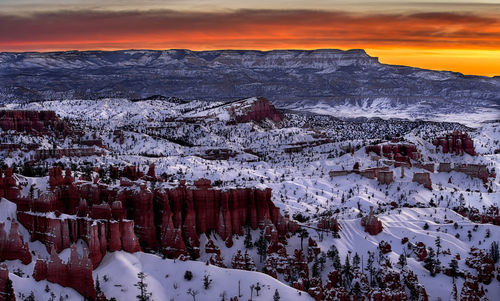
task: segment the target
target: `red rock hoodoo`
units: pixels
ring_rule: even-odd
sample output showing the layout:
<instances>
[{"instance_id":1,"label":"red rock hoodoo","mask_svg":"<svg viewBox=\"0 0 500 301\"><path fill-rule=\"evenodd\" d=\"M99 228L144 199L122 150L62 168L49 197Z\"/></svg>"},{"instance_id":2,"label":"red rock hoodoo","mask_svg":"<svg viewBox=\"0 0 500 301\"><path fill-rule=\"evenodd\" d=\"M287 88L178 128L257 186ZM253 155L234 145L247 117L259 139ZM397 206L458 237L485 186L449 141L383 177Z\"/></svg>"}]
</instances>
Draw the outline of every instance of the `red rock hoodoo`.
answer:
<instances>
[{"instance_id":1,"label":"red rock hoodoo","mask_svg":"<svg viewBox=\"0 0 500 301\"><path fill-rule=\"evenodd\" d=\"M436 151L439 152L440 150L444 153L451 153L455 152L456 155L463 155L464 152L474 156L476 155L474 147L473 140L469 137L467 133L464 133L455 131L455 132L447 134L445 136L434 139L433 143L436 147Z\"/></svg>"},{"instance_id":2,"label":"red rock hoodoo","mask_svg":"<svg viewBox=\"0 0 500 301\"><path fill-rule=\"evenodd\" d=\"M415 182L422 184L424 187L430 190L432 190L432 182L430 176L430 174L426 172L422 172L424 173L414 173L412 181Z\"/></svg>"},{"instance_id":3,"label":"red rock hoodoo","mask_svg":"<svg viewBox=\"0 0 500 301\"><path fill-rule=\"evenodd\" d=\"M19 259L23 264L27 264L31 263L32 259L27 242L25 243L22 238L18 231L19 224L17 222L13 221L10 229L8 237L5 230L5 224L2 222L0 222L0 261L10 260L14 260Z\"/></svg>"},{"instance_id":4,"label":"red rock hoodoo","mask_svg":"<svg viewBox=\"0 0 500 301\"><path fill-rule=\"evenodd\" d=\"M82 257L79 256L75 245L72 245L71 250L70 257L67 263L63 263L62 261L53 249L48 262L39 258L36 263L34 268L33 277L36 281L45 280L58 284L65 287L70 287L74 289L83 296L91 300L95 300L96 296L92 274L92 269L93 271L91 260L89 259L85 250Z\"/></svg>"},{"instance_id":5,"label":"red rock hoodoo","mask_svg":"<svg viewBox=\"0 0 500 301\"><path fill-rule=\"evenodd\" d=\"M266 119L273 120L271 121L278 122L284 118L282 116L271 103L270 101L263 97L258 97L256 101L251 104L250 108L245 108L245 112L242 112L242 114L236 116L236 122L243 123L251 121L262 121Z\"/></svg>"},{"instance_id":6,"label":"red rock hoodoo","mask_svg":"<svg viewBox=\"0 0 500 301\"><path fill-rule=\"evenodd\" d=\"M367 232L371 235L375 235L381 232L382 232L382 222L374 215L372 206L370 206L370 210L369 214L361 219L361 225L365 228L365 232Z\"/></svg>"}]
</instances>

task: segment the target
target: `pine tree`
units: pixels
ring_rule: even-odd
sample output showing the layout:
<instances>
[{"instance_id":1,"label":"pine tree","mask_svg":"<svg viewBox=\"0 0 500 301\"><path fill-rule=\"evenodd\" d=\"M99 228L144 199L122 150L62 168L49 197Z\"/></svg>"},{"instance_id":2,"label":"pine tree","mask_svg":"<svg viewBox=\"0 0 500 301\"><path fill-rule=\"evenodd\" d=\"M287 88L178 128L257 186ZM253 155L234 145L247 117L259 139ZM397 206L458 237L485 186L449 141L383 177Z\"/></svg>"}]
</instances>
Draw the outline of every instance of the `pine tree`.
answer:
<instances>
[{"instance_id":1,"label":"pine tree","mask_svg":"<svg viewBox=\"0 0 500 301\"><path fill-rule=\"evenodd\" d=\"M435 273L436 268L435 255L434 250L431 248L429 248L429 252L427 258L425 259L424 266L429 272L430 270L430 274L433 278L436 275L436 271Z\"/></svg>"},{"instance_id":2,"label":"pine tree","mask_svg":"<svg viewBox=\"0 0 500 301\"><path fill-rule=\"evenodd\" d=\"M349 289L352 278L352 273L351 266L350 262L349 255L346 255L345 263L343 269L343 273L345 282L344 286Z\"/></svg>"},{"instance_id":3,"label":"pine tree","mask_svg":"<svg viewBox=\"0 0 500 301\"><path fill-rule=\"evenodd\" d=\"M352 291L351 289L351 294L358 297L361 295L361 289L359 281L356 281L354 285Z\"/></svg>"},{"instance_id":4,"label":"pine tree","mask_svg":"<svg viewBox=\"0 0 500 301\"><path fill-rule=\"evenodd\" d=\"M4 290L4 300L7 301L11 301L15 300L14 290L13 289L12 280L8 278L6 279Z\"/></svg>"},{"instance_id":5,"label":"pine tree","mask_svg":"<svg viewBox=\"0 0 500 301\"><path fill-rule=\"evenodd\" d=\"M407 262L406 256L402 253L402 255L401 253L399 257L398 264L402 267L400 268L404 268L406 266Z\"/></svg>"},{"instance_id":6,"label":"pine tree","mask_svg":"<svg viewBox=\"0 0 500 301\"><path fill-rule=\"evenodd\" d=\"M147 276L143 272L139 272L137 275L139 279L139 281L135 284L133 285L135 286L139 289L140 293L140 294L136 296L138 301L150 301L151 299L152 293L148 292L147 289L148 284L144 281Z\"/></svg>"},{"instance_id":7,"label":"pine tree","mask_svg":"<svg viewBox=\"0 0 500 301\"><path fill-rule=\"evenodd\" d=\"M496 263L497 263L499 259L499 246L498 242L492 242L490 248L490 255L495 264Z\"/></svg>"},{"instance_id":8,"label":"pine tree","mask_svg":"<svg viewBox=\"0 0 500 301\"><path fill-rule=\"evenodd\" d=\"M267 241L265 238L264 233L265 232L261 231L259 239L256 241L255 245L257 248L257 252L260 257L259 258L261 263L265 259L267 252Z\"/></svg>"},{"instance_id":9,"label":"pine tree","mask_svg":"<svg viewBox=\"0 0 500 301\"><path fill-rule=\"evenodd\" d=\"M213 280L211 278L210 280L210 275L206 274L205 274L203 278L203 285L205 290L208 290L209 289L211 284Z\"/></svg>"},{"instance_id":10,"label":"pine tree","mask_svg":"<svg viewBox=\"0 0 500 301\"><path fill-rule=\"evenodd\" d=\"M452 259L449 264L449 266L452 278L453 278L453 283L455 283L455 279L458 274L458 261L456 259Z\"/></svg>"},{"instance_id":11,"label":"pine tree","mask_svg":"<svg viewBox=\"0 0 500 301\"><path fill-rule=\"evenodd\" d=\"M441 241L440 236L437 236L435 240L435 244L437 251L437 257L439 257L440 253L441 245Z\"/></svg>"},{"instance_id":12,"label":"pine tree","mask_svg":"<svg viewBox=\"0 0 500 301\"><path fill-rule=\"evenodd\" d=\"M97 294L101 293L102 292L101 289L100 284L99 277L98 275L96 276L95 289Z\"/></svg>"},{"instance_id":13,"label":"pine tree","mask_svg":"<svg viewBox=\"0 0 500 301\"><path fill-rule=\"evenodd\" d=\"M301 250L303 250L303 240L308 237L309 237L309 234L307 230L303 228L301 228L298 230L299 234L298 232L299 237L301 240Z\"/></svg>"},{"instance_id":14,"label":"pine tree","mask_svg":"<svg viewBox=\"0 0 500 301\"><path fill-rule=\"evenodd\" d=\"M358 254L359 253L355 253L354 258L353 256L353 261L352 263L354 270L359 270L360 260L360 258Z\"/></svg>"},{"instance_id":15,"label":"pine tree","mask_svg":"<svg viewBox=\"0 0 500 301\"><path fill-rule=\"evenodd\" d=\"M273 301L278 301L280 300L280 296L278 290L276 289L274 294L273 297Z\"/></svg>"},{"instance_id":16,"label":"pine tree","mask_svg":"<svg viewBox=\"0 0 500 301\"><path fill-rule=\"evenodd\" d=\"M253 248L252 237L250 230L250 228L248 227L245 235L244 244L247 249L251 249Z\"/></svg>"},{"instance_id":17,"label":"pine tree","mask_svg":"<svg viewBox=\"0 0 500 301\"><path fill-rule=\"evenodd\" d=\"M373 287L375 283L374 284L373 277L375 272L374 261L375 263L374 253L368 251L368 255L367 266L366 270L369 272L370 280L370 285Z\"/></svg>"},{"instance_id":18,"label":"pine tree","mask_svg":"<svg viewBox=\"0 0 500 301\"><path fill-rule=\"evenodd\" d=\"M339 254L336 254L334 257L333 262L333 266L337 271L341 271L342 266L340 260Z\"/></svg>"},{"instance_id":19,"label":"pine tree","mask_svg":"<svg viewBox=\"0 0 500 301\"><path fill-rule=\"evenodd\" d=\"M333 261L336 254L337 256L339 253L335 245L332 244L326 254L328 257L329 258Z\"/></svg>"}]
</instances>

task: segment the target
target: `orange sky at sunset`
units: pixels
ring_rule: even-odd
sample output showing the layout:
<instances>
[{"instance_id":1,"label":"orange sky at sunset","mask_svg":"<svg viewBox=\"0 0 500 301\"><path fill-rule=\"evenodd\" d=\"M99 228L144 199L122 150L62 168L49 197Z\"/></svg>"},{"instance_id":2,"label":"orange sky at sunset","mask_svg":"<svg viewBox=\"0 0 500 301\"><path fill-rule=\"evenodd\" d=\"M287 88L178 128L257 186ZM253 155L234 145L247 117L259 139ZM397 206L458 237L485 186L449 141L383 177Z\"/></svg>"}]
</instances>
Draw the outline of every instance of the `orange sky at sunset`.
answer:
<instances>
[{"instance_id":1,"label":"orange sky at sunset","mask_svg":"<svg viewBox=\"0 0 500 301\"><path fill-rule=\"evenodd\" d=\"M124 10L81 9L22 11L20 7L10 6L11 10L0 10L0 51L42 51L73 50L160 49L183 48L195 50L220 49L298 49L337 48L341 49L364 48L371 56L378 56L383 63L407 65L432 69L457 71L465 74L500 75L500 5L493 4L486 9L469 11L471 7L462 5L460 10L443 12L429 9L411 9L358 11L341 6L344 10L316 9L237 8L213 11L179 10L156 8L149 10L128 9Z\"/></svg>"}]
</instances>

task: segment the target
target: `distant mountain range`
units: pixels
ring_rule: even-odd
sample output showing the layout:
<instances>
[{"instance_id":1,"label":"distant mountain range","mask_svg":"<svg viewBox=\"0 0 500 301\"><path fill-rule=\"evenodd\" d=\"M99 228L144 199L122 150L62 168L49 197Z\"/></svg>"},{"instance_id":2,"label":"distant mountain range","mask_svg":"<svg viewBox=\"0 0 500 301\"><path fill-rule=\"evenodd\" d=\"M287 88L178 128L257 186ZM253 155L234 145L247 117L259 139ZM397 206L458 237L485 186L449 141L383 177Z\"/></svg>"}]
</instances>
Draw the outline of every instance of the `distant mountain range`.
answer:
<instances>
[{"instance_id":1,"label":"distant mountain range","mask_svg":"<svg viewBox=\"0 0 500 301\"><path fill-rule=\"evenodd\" d=\"M76 51L41 53L0 53L0 102L23 102L43 100L117 98L139 99L158 95L189 100L233 100L257 95L266 97L282 108L308 108L314 111L327 113L339 106L343 108L369 109L374 115L379 110L391 109L404 110L411 108L412 114L460 114L487 111L495 115L500 105L500 77L466 76L456 72L434 71L410 67L381 64L377 58L369 56L364 50L347 50L320 49L316 50L276 50L272 51L232 50L201 51L179 50L154 51L150 50L98 51Z\"/></svg>"}]
</instances>

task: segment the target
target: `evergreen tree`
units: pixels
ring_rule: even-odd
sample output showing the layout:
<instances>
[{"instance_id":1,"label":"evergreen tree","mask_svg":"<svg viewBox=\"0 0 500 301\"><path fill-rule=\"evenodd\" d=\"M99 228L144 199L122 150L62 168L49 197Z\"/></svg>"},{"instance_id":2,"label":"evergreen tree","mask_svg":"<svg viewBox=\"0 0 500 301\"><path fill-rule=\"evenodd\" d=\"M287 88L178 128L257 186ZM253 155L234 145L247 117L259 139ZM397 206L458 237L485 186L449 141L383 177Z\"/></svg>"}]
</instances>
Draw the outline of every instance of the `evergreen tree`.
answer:
<instances>
[{"instance_id":1,"label":"evergreen tree","mask_svg":"<svg viewBox=\"0 0 500 301\"><path fill-rule=\"evenodd\" d=\"M273 301L278 301L280 300L280 296L278 290L276 289L274 294L273 297Z\"/></svg>"},{"instance_id":2,"label":"evergreen tree","mask_svg":"<svg viewBox=\"0 0 500 301\"><path fill-rule=\"evenodd\" d=\"M262 288L261 287L259 282L257 282L255 286L255 288L257 296L259 296L259 293Z\"/></svg>"},{"instance_id":3,"label":"evergreen tree","mask_svg":"<svg viewBox=\"0 0 500 301\"><path fill-rule=\"evenodd\" d=\"M337 271L341 271L342 266L341 263L340 259L339 254L336 254L334 257L333 262L333 266Z\"/></svg>"},{"instance_id":4,"label":"evergreen tree","mask_svg":"<svg viewBox=\"0 0 500 301\"><path fill-rule=\"evenodd\" d=\"M439 257L440 253L441 245L441 241L440 236L437 236L435 240L435 244L437 251L437 257Z\"/></svg>"},{"instance_id":5,"label":"evergreen tree","mask_svg":"<svg viewBox=\"0 0 500 301\"><path fill-rule=\"evenodd\" d=\"M95 289L97 294L101 293L102 292L101 289L100 284L99 277L98 275L96 276Z\"/></svg>"},{"instance_id":6,"label":"evergreen tree","mask_svg":"<svg viewBox=\"0 0 500 301\"><path fill-rule=\"evenodd\" d=\"M424 266L429 272L430 270L430 274L433 278L436 274L436 270L435 253L433 249L431 248L429 248L429 252L427 257L424 262Z\"/></svg>"},{"instance_id":7,"label":"evergreen tree","mask_svg":"<svg viewBox=\"0 0 500 301\"><path fill-rule=\"evenodd\" d=\"M367 266L366 270L369 272L370 280L370 285L373 287L375 283L373 277L375 272L375 268L374 264L375 262L374 253L369 251L368 250L368 255Z\"/></svg>"},{"instance_id":8,"label":"evergreen tree","mask_svg":"<svg viewBox=\"0 0 500 301\"><path fill-rule=\"evenodd\" d=\"M333 262L335 255L339 254L338 250L334 244L332 244L326 254L328 258L330 258Z\"/></svg>"},{"instance_id":9,"label":"evergreen tree","mask_svg":"<svg viewBox=\"0 0 500 301\"><path fill-rule=\"evenodd\" d=\"M301 228L298 230L299 234L298 232L299 237L301 240L301 250L303 250L303 240L308 237L309 237L309 234L307 230L303 228Z\"/></svg>"},{"instance_id":10,"label":"evergreen tree","mask_svg":"<svg viewBox=\"0 0 500 301\"><path fill-rule=\"evenodd\" d=\"M350 262L349 255L346 255L345 263L343 268L344 284L345 287L349 289L350 285L352 278L352 270Z\"/></svg>"},{"instance_id":11,"label":"evergreen tree","mask_svg":"<svg viewBox=\"0 0 500 301\"><path fill-rule=\"evenodd\" d=\"M259 238L255 243L254 245L257 247L257 252L260 257L259 258L261 263L265 259L267 252L267 241L265 238L264 233L265 232L261 231Z\"/></svg>"},{"instance_id":12,"label":"evergreen tree","mask_svg":"<svg viewBox=\"0 0 500 301\"><path fill-rule=\"evenodd\" d=\"M499 259L499 246L498 242L492 242L490 248L490 255L495 264L496 263L497 263Z\"/></svg>"},{"instance_id":13,"label":"evergreen tree","mask_svg":"<svg viewBox=\"0 0 500 301\"><path fill-rule=\"evenodd\" d=\"M319 277L320 273L319 268L319 263L316 257L313 262L312 269L312 277Z\"/></svg>"},{"instance_id":14,"label":"evergreen tree","mask_svg":"<svg viewBox=\"0 0 500 301\"><path fill-rule=\"evenodd\" d=\"M402 255L401 253L399 257L398 264L402 267L400 268L404 268L406 266L407 262L406 256L402 253Z\"/></svg>"},{"instance_id":15,"label":"evergreen tree","mask_svg":"<svg viewBox=\"0 0 500 301\"><path fill-rule=\"evenodd\" d=\"M361 287L359 281L356 281L354 285L352 291L351 289L351 294L358 297L361 295Z\"/></svg>"},{"instance_id":16,"label":"evergreen tree","mask_svg":"<svg viewBox=\"0 0 500 301\"><path fill-rule=\"evenodd\" d=\"M203 278L203 285L205 290L208 290L209 289L212 282L213 281L208 274L205 274Z\"/></svg>"},{"instance_id":17,"label":"evergreen tree","mask_svg":"<svg viewBox=\"0 0 500 301\"><path fill-rule=\"evenodd\" d=\"M455 258L450 261L449 266L452 278L453 278L453 283L455 283L455 279L458 274L458 262Z\"/></svg>"},{"instance_id":18,"label":"evergreen tree","mask_svg":"<svg viewBox=\"0 0 500 301\"><path fill-rule=\"evenodd\" d=\"M249 226L248 228L247 226L247 230L245 236L244 242L245 248L250 249L252 249L253 248L252 237Z\"/></svg>"},{"instance_id":19,"label":"evergreen tree","mask_svg":"<svg viewBox=\"0 0 500 301\"><path fill-rule=\"evenodd\" d=\"M4 298L3 300L7 301L11 301L15 300L14 290L13 289L12 280L8 278L7 279L5 283L4 292L3 294Z\"/></svg>"},{"instance_id":20,"label":"evergreen tree","mask_svg":"<svg viewBox=\"0 0 500 301\"><path fill-rule=\"evenodd\" d=\"M133 285L135 286L139 289L140 293L136 296L138 301L150 301L151 299L152 293L148 292L147 289L148 284L144 281L147 276L143 272L139 272L137 275L139 279L139 281L135 284Z\"/></svg>"},{"instance_id":21,"label":"evergreen tree","mask_svg":"<svg viewBox=\"0 0 500 301\"><path fill-rule=\"evenodd\" d=\"M353 261L352 263L354 270L359 270L360 260L360 258L358 254L359 253L355 253L354 258L353 256Z\"/></svg>"}]
</instances>

